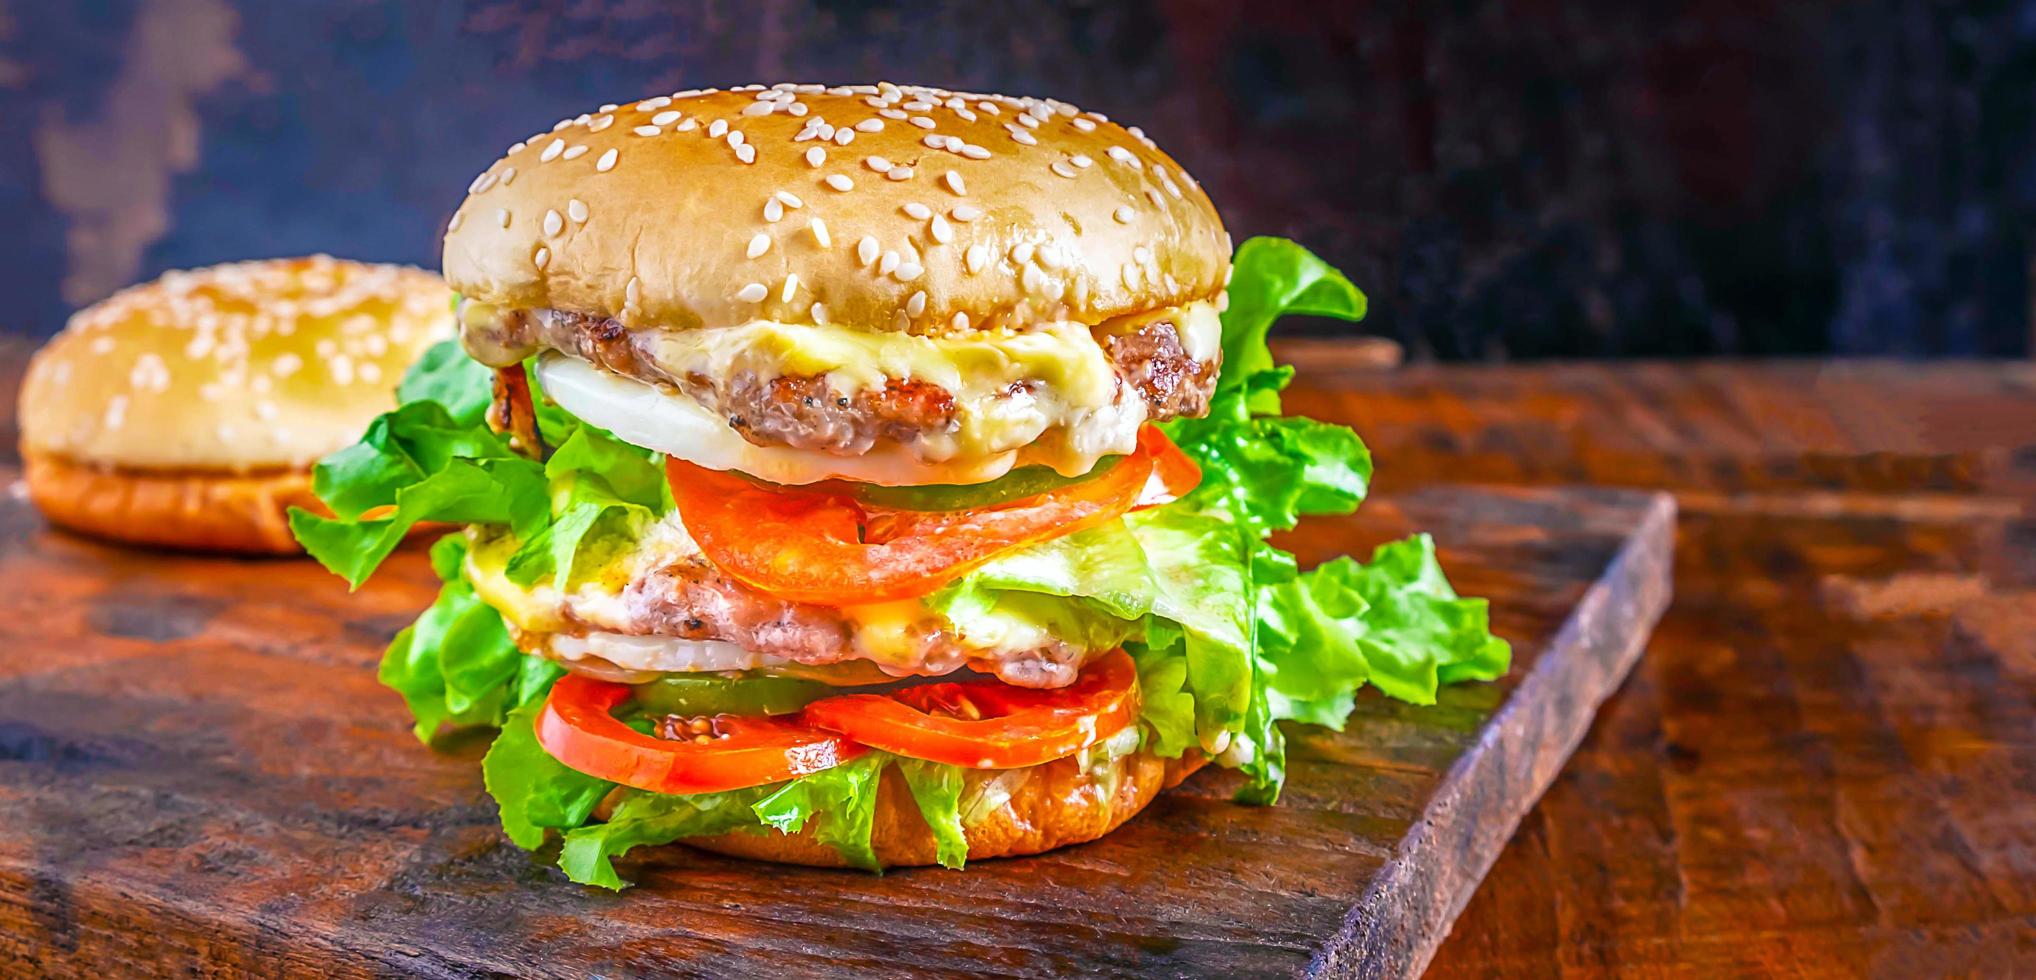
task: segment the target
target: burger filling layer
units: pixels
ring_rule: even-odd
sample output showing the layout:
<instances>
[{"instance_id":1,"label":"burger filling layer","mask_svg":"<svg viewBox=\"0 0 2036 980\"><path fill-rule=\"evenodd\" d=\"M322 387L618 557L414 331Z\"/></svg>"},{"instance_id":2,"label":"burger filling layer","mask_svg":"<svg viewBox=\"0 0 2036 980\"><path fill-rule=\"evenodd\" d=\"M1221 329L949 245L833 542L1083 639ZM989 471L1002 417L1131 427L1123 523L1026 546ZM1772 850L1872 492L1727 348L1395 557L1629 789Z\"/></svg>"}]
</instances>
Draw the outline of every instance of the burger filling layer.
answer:
<instances>
[{"instance_id":1,"label":"burger filling layer","mask_svg":"<svg viewBox=\"0 0 2036 980\"><path fill-rule=\"evenodd\" d=\"M1078 641L1055 637L1054 624L1018 608L976 617L966 636L919 600L838 607L784 601L749 589L720 573L700 552L676 516L652 524L633 550L566 590L547 584L519 585L508 578L507 562L517 543L504 532L473 529L465 571L480 597L503 614L525 648L581 672L611 680L641 680L654 673L824 667L857 664L864 680L877 673L894 677L946 674L967 667L1024 688L1055 688L1072 683L1085 661L1121 642L1124 636L1084 637Z\"/></svg>"},{"instance_id":2,"label":"burger filling layer","mask_svg":"<svg viewBox=\"0 0 2036 980\"><path fill-rule=\"evenodd\" d=\"M502 367L542 350L553 350L687 403L712 424L751 446L845 457L888 455L916 464L949 464L993 478L1014 463L1043 463L1069 474L1085 472L1103 455L1129 452L1141 424L1204 413L1220 366L1220 325L1212 304L1199 302L1097 325L1049 324L1022 331L989 331L941 337L762 321L721 328L632 330L613 319L559 310L512 311L466 300L461 311L464 344L478 360ZM955 472L939 472L921 482L958 482Z\"/></svg>"}]
</instances>

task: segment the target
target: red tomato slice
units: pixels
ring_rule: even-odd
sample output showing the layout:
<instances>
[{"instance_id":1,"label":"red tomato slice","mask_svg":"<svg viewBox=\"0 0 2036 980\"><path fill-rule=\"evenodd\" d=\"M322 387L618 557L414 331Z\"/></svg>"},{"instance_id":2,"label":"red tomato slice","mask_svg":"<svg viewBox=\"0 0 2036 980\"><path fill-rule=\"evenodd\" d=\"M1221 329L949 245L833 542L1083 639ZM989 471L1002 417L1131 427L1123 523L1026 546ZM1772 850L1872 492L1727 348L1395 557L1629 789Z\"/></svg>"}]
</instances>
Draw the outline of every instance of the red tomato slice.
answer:
<instances>
[{"instance_id":1,"label":"red tomato slice","mask_svg":"<svg viewBox=\"0 0 2036 980\"><path fill-rule=\"evenodd\" d=\"M812 702L801 714L814 727L837 732L856 742L899 755L971 768L996 769L1027 767L1064 757L1119 733L1136 719L1139 704L1136 667L1128 655L1117 649L1091 664L1072 686L1053 690L1020 689L992 680L941 683L907 688L887 694L842 695Z\"/></svg>"},{"instance_id":2,"label":"red tomato slice","mask_svg":"<svg viewBox=\"0 0 2036 980\"><path fill-rule=\"evenodd\" d=\"M1176 495L1191 489L1200 471L1154 427L1141 432L1138 450L1097 477L996 506L948 511L901 510L866 504L836 489L761 486L736 473L710 470L676 458L667 459L668 477L681 520L704 554L729 577L780 599L828 605L875 603L923 596L1000 554L1112 520L1143 502L1159 461L1171 451L1160 484Z\"/></svg>"},{"instance_id":3,"label":"red tomato slice","mask_svg":"<svg viewBox=\"0 0 2036 980\"><path fill-rule=\"evenodd\" d=\"M556 682L534 725L539 744L558 761L579 772L632 787L667 794L707 793L773 783L828 769L868 752L867 748L786 717L713 716L708 742L668 739L636 732L609 713L632 696L631 687L568 674Z\"/></svg>"},{"instance_id":4,"label":"red tomato slice","mask_svg":"<svg viewBox=\"0 0 2036 980\"><path fill-rule=\"evenodd\" d=\"M1199 485L1202 475L1199 465L1156 427L1149 427L1141 432L1141 448L1150 447L1154 452L1154 469L1133 510L1141 510L1171 502L1185 496Z\"/></svg>"}]
</instances>

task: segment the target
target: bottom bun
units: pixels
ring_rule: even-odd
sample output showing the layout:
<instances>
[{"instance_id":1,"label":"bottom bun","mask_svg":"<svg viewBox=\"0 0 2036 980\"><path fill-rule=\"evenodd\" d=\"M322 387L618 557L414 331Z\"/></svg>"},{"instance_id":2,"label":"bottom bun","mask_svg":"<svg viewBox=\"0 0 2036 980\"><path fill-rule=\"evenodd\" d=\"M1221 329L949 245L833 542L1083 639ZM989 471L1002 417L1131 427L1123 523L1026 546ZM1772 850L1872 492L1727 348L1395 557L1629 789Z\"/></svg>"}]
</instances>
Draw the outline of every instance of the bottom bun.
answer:
<instances>
[{"instance_id":1,"label":"bottom bun","mask_svg":"<svg viewBox=\"0 0 2036 980\"><path fill-rule=\"evenodd\" d=\"M970 772L963 802L978 785L999 779L1008 781L1009 800L965 828L969 861L1037 853L1094 840L1110 833L1148 805L1161 790L1175 786L1207 762L1193 751L1181 759L1164 759L1143 750L1121 757L1105 767L1085 767L1073 756L1024 769ZM936 843L896 766L886 768L880 778L872 841L879 862L886 867L935 865ZM684 840L688 845L727 855L801 865L843 867L848 865L832 847L816 839L811 825L795 834L740 832Z\"/></svg>"},{"instance_id":2,"label":"bottom bun","mask_svg":"<svg viewBox=\"0 0 2036 980\"><path fill-rule=\"evenodd\" d=\"M283 470L253 474L195 471L159 473L98 467L31 451L24 454L26 484L31 500L51 522L82 533L125 542L182 549L261 554L294 554L302 552L287 526L287 509L293 505L326 512L311 490L311 477L307 470Z\"/></svg>"}]
</instances>

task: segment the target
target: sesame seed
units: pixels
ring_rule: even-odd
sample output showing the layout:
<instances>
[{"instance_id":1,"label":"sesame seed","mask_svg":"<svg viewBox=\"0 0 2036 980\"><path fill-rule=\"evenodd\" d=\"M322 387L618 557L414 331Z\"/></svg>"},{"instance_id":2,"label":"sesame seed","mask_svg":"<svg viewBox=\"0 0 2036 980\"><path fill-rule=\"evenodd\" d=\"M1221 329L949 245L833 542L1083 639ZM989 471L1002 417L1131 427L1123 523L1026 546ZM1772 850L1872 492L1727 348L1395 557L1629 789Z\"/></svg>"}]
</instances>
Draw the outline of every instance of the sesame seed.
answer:
<instances>
[{"instance_id":1,"label":"sesame seed","mask_svg":"<svg viewBox=\"0 0 2036 980\"><path fill-rule=\"evenodd\" d=\"M898 280L902 282L909 282L914 280L924 273L924 267L916 262L907 262L901 262L895 273Z\"/></svg>"},{"instance_id":2,"label":"sesame seed","mask_svg":"<svg viewBox=\"0 0 2036 980\"><path fill-rule=\"evenodd\" d=\"M1046 278L1044 272L1036 265L1027 264L1024 268L1021 278L1021 283L1025 291L1029 293L1037 293L1044 292L1046 288Z\"/></svg>"},{"instance_id":3,"label":"sesame seed","mask_svg":"<svg viewBox=\"0 0 2036 980\"><path fill-rule=\"evenodd\" d=\"M1020 242L1012 247L1010 254L1014 262L1020 265L1028 264L1034 255L1035 247L1031 242Z\"/></svg>"},{"instance_id":4,"label":"sesame seed","mask_svg":"<svg viewBox=\"0 0 2036 980\"><path fill-rule=\"evenodd\" d=\"M505 155L512 155L521 151L526 148L527 143L523 141L518 141L510 146L505 153Z\"/></svg>"},{"instance_id":5,"label":"sesame seed","mask_svg":"<svg viewBox=\"0 0 2036 980\"><path fill-rule=\"evenodd\" d=\"M857 243L857 255L861 264L866 265L876 260L880 250L880 246L878 242L873 236L865 235Z\"/></svg>"},{"instance_id":6,"label":"sesame seed","mask_svg":"<svg viewBox=\"0 0 2036 980\"><path fill-rule=\"evenodd\" d=\"M590 132L596 133L606 129L616 120L613 115L604 114L597 116L591 120L588 126Z\"/></svg>"},{"instance_id":7,"label":"sesame seed","mask_svg":"<svg viewBox=\"0 0 2036 980\"><path fill-rule=\"evenodd\" d=\"M799 284L799 278L796 273L789 273L786 277L780 293L780 302L788 305L796 294Z\"/></svg>"},{"instance_id":8,"label":"sesame seed","mask_svg":"<svg viewBox=\"0 0 2036 980\"><path fill-rule=\"evenodd\" d=\"M930 148L939 149L946 148L949 137L938 134L929 134L922 138L923 144Z\"/></svg>"},{"instance_id":9,"label":"sesame seed","mask_svg":"<svg viewBox=\"0 0 2036 980\"><path fill-rule=\"evenodd\" d=\"M558 157L566 147L562 139L554 139L540 155L540 162L549 162Z\"/></svg>"},{"instance_id":10,"label":"sesame seed","mask_svg":"<svg viewBox=\"0 0 2036 980\"><path fill-rule=\"evenodd\" d=\"M882 131L885 125L884 120L877 118L867 118L855 124L854 128L862 132L871 133Z\"/></svg>"},{"instance_id":11,"label":"sesame seed","mask_svg":"<svg viewBox=\"0 0 2036 980\"><path fill-rule=\"evenodd\" d=\"M1056 174L1065 178L1076 178L1077 172L1062 161L1056 160L1050 165L1050 169Z\"/></svg>"},{"instance_id":12,"label":"sesame seed","mask_svg":"<svg viewBox=\"0 0 2036 980\"><path fill-rule=\"evenodd\" d=\"M764 300L769 294L768 288L761 283L751 282L740 288L736 294L736 300L748 303L758 303Z\"/></svg>"},{"instance_id":13,"label":"sesame seed","mask_svg":"<svg viewBox=\"0 0 2036 980\"><path fill-rule=\"evenodd\" d=\"M795 102L786 107L786 111L791 115L795 117L803 117L807 115L809 110L805 104Z\"/></svg>"},{"instance_id":14,"label":"sesame seed","mask_svg":"<svg viewBox=\"0 0 2036 980\"><path fill-rule=\"evenodd\" d=\"M550 249L541 246L535 250L533 257L533 265L540 270L546 268L550 259Z\"/></svg>"},{"instance_id":15,"label":"sesame seed","mask_svg":"<svg viewBox=\"0 0 2036 980\"><path fill-rule=\"evenodd\" d=\"M672 100L669 96L660 96L638 102L635 107L638 111L647 112L662 108L671 104Z\"/></svg>"},{"instance_id":16,"label":"sesame seed","mask_svg":"<svg viewBox=\"0 0 2036 980\"><path fill-rule=\"evenodd\" d=\"M964 107L955 107L954 110L956 114L965 120L970 122L974 122L978 120L977 114L970 110Z\"/></svg>"},{"instance_id":17,"label":"sesame seed","mask_svg":"<svg viewBox=\"0 0 2036 980\"><path fill-rule=\"evenodd\" d=\"M1160 170L1160 177L1162 185L1165 188L1169 195L1177 199L1182 198L1182 192L1178 186L1166 172Z\"/></svg>"},{"instance_id":18,"label":"sesame seed","mask_svg":"<svg viewBox=\"0 0 2036 980\"><path fill-rule=\"evenodd\" d=\"M914 172L910 167L898 166L891 169L885 174L886 178L893 181L900 181L909 179L913 176Z\"/></svg>"},{"instance_id":19,"label":"sesame seed","mask_svg":"<svg viewBox=\"0 0 2036 980\"><path fill-rule=\"evenodd\" d=\"M695 118L687 118L674 127L674 132L691 132L699 128L699 121Z\"/></svg>"},{"instance_id":20,"label":"sesame seed","mask_svg":"<svg viewBox=\"0 0 2036 980\"><path fill-rule=\"evenodd\" d=\"M901 208L906 214L918 220L926 220L932 215L931 210L923 204L916 202L908 202Z\"/></svg>"},{"instance_id":21,"label":"sesame seed","mask_svg":"<svg viewBox=\"0 0 2036 980\"><path fill-rule=\"evenodd\" d=\"M809 229L818 244L823 248L831 248L831 237L824 221L816 216L809 223Z\"/></svg>"},{"instance_id":22,"label":"sesame seed","mask_svg":"<svg viewBox=\"0 0 2036 980\"><path fill-rule=\"evenodd\" d=\"M927 294L922 290L914 293L907 303L905 309L908 315L914 318L921 316L925 310Z\"/></svg>"},{"instance_id":23,"label":"sesame seed","mask_svg":"<svg viewBox=\"0 0 2036 980\"><path fill-rule=\"evenodd\" d=\"M880 173L887 172L893 168L893 164L886 158L874 155L865 157L863 162L870 170Z\"/></svg>"},{"instance_id":24,"label":"sesame seed","mask_svg":"<svg viewBox=\"0 0 2036 980\"><path fill-rule=\"evenodd\" d=\"M852 143L857 135L857 131L850 128L844 127L837 130L834 134L832 138L835 143L840 146L846 146Z\"/></svg>"},{"instance_id":25,"label":"sesame seed","mask_svg":"<svg viewBox=\"0 0 2036 980\"><path fill-rule=\"evenodd\" d=\"M568 119L561 119L552 126L550 132L557 132L562 130L572 124L572 120Z\"/></svg>"},{"instance_id":26,"label":"sesame seed","mask_svg":"<svg viewBox=\"0 0 2036 980\"><path fill-rule=\"evenodd\" d=\"M563 217L554 209L548 209L544 215L542 224L543 232L547 237L559 235L563 228Z\"/></svg>"},{"instance_id":27,"label":"sesame seed","mask_svg":"<svg viewBox=\"0 0 2036 980\"><path fill-rule=\"evenodd\" d=\"M771 245L771 239L767 233L757 233L750 241L746 250L747 258L754 259L761 256L767 252Z\"/></svg>"},{"instance_id":28,"label":"sesame seed","mask_svg":"<svg viewBox=\"0 0 2036 980\"><path fill-rule=\"evenodd\" d=\"M708 127L707 132L710 138L718 139L722 138L729 128L726 121L717 119L710 123Z\"/></svg>"},{"instance_id":29,"label":"sesame seed","mask_svg":"<svg viewBox=\"0 0 2036 980\"><path fill-rule=\"evenodd\" d=\"M830 188L840 192L850 191L854 185L852 180L845 175L834 174L826 177L825 181Z\"/></svg>"},{"instance_id":30,"label":"sesame seed","mask_svg":"<svg viewBox=\"0 0 2036 980\"><path fill-rule=\"evenodd\" d=\"M978 273L988 262L990 251L987 246L979 243L969 246L965 254L966 266L970 274Z\"/></svg>"},{"instance_id":31,"label":"sesame seed","mask_svg":"<svg viewBox=\"0 0 2036 980\"><path fill-rule=\"evenodd\" d=\"M916 112L923 112L928 111L934 107L931 104L922 100L914 100L903 104L902 108L909 111Z\"/></svg>"},{"instance_id":32,"label":"sesame seed","mask_svg":"<svg viewBox=\"0 0 2036 980\"><path fill-rule=\"evenodd\" d=\"M936 123L931 118L923 116L914 116L907 119L911 124L920 128L930 130L936 127Z\"/></svg>"},{"instance_id":33,"label":"sesame seed","mask_svg":"<svg viewBox=\"0 0 2036 980\"><path fill-rule=\"evenodd\" d=\"M782 203L774 198L766 201L763 208L763 216L767 222L776 222L782 218L784 210Z\"/></svg>"},{"instance_id":34,"label":"sesame seed","mask_svg":"<svg viewBox=\"0 0 2036 980\"><path fill-rule=\"evenodd\" d=\"M745 164L753 164L757 155L755 147L746 143L735 148L735 152L738 159Z\"/></svg>"},{"instance_id":35,"label":"sesame seed","mask_svg":"<svg viewBox=\"0 0 2036 980\"><path fill-rule=\"evenodd\" d=\"M1152 250L1149 246L1141 245L1134 248L1134 257L1136 261L1142 265L1151 263L1154 258L1154 254Z\"/></svg>"},{"instance_id":36,"label":"sesame seed","mask_svg":"<svg viewBox=\"0 0 2036 980\"><path fill-rule=\"evenodd\" d=\"M468 191L469 195L480 193L493 185L496 179L493 174L485 172L476 176L469 186Z\"/></svg>"},{"instance_id":37,"label":"sesame seed","mask_svg":"<svg viewBox=\"0 0 2036 980\"><path fill-rule=\"evenodd\" d=\"M888 250L883 253L878 265L878 275L889 275L896 271L901 261L898 253L894 250Z\"/></svg>"},{"instance_id":38,"label":"sesame seed","mask_svg":"<svg viewBox=\"0 0 2036 980\"><path fill-rule=\"evenodd\" d=\"M725 138L728 145L732 148L738 148L746 142L746 136L744 132L740 130L732 130L727 133Z\"/></svg>"},{"instance_id":39,"label":"sesame seed","mask_svg":"<svg viewBox=\"0 0 2036 980\"><path fill-rule=\"evenodd\" d=\"M1163 198L1157 189L1150 187L1144 188L1144 193L1148 200L1156 207L1163 207L1165 202Z\"/></svg>"},{"instance_id":40,"label":"sesame seed","mask_svg":"<svg viewBox=\"0 0 2036 980\"><path fill-rule=\"evenodd\" d=\"M953 237L952 227L944 217L937 214L932 216L930 224L930 233L935 241L944 244L950 242Z\"/></svg>"},{"instance_id":41,"label":"sesame seed","mask_svg":"<svg viewBox=\"0 0 2036 980\"><path fill-rule=\"evenodd\" d=\"M1134 210L1128 205L1116 207L1113 213L1113 217L1120 223L1128 224L1133 220L1134 214Z\"/></svg>"},{"instance_id":42,"label":"sesame seed","mask_svg":"<svg viewBox=\"0 0 2036 980\"><path fill-rule=\"evenodd\" d=\"M964 204L955 206L949 213L955 221L968 222L973 221L981 217L984 213L982 209L973 205Z\"/></svg>"},{"instance_id":43,"label":"sesame seed","mask_svg":"<svg viewBox=\"0 0 2036 980\"><path fill-rule=\"evenodd\" d=\"M683 113L676 110L667 110L658 113L650 118L650 125L663 127L672 124L683 117Z\"/></svg>"},{"instance_id":44,"label":"sesame seed","mask_svg":"<svg viewBox=\"0 0 2036 980\"><path fill-rule=\"evenodd\" d=\"M582 144L569 147L562 155L562 159L569 161L576 159L580 156L584 155L589 150L588 146Z\"/></svg>"},{"instance_id":45,"label":"sesame seed","mask_svg":"<svg viewBox=\"0 0 2036 980\"><path fill-rule=\"evenodd\" d=\"M517 172L515 167L505 167L501 172L499 183L503 186L508 186L513 180Z\"/></svg>"},{"instance_id":46,"label":"sesame seed","mask_svg":"<svg viewBox=\"0 0 2036 980\"><path fill-rule=\"evenodd\" d=\"M817 168L823 164L826 158L826 152L820 147L816 146L808 149L805 154L805 160L809 166Z\"/></svg>"},{"instance_id":47,"label":"sesame seed","mask_svg":"<svg viewBox=\"0 0 2036 980\"><path fill-rule=\"evenodd\" d=\"M588 220L589 212L587 205L579 199L575 198L568 201L567 215L575 223L584 223Z\"/></svg>"},{"instance_id":48,"label":"sesame seed","mask_svg":"<svg viewBox=\"0 0 2036 980\"><path fill-rule=\"evenodd\" d=\"M999 107L993 103L988 101L978 101L975 107L984 112L993 115L1000 115L1001 111Z\"/></svg>"},{"instance_id":49,"label":"sesame seed","mask_svg":"<svg viewBox=\"0 0 2036 980\"><path fill-rule=\"evenodd\" d=\"M610 148L599 157L596 163L596 172L607 172L615 167L619 154L618 148Z\"/></svg>"},{"instance_id":50,"label":"sesame seed","mask_svg":"<svg viewBox=\"0 0 2036 980\"><path fill-rule=\"evenodd\" d=\"M1012 129L1010 133L1012 139L1024 145L1032 146L1037 145L1037 140L1028 132L1022 129Z\"/></svg>"},{"instance_id":51,"label":"sesame seed","mask_svg":"<svg viewBox=\"0 0 2036 980\"><path fill-rule=\"evenodd\" d=\"M1113 146L1108 148L1105 154L1115 161L1132 167L1136 169L1142 168L1142 162L1131 152L1119 146Z\"/></svg>"},{"instance_id":52,"label":"sesame seed","mask_svg":"<svg viewBox=\"0 0 2036 980\"><path fill-rule=\"evenodd\" d=\"M904 120L909 118L909 114L901 110L890 108L880 108L877 113L885 118L896 120Z\"/></svg>"},{"instance_id":53,"label":"sesame seed","mask_svg":"<svg viewBox=\"0 0 2036 980\"><path fill-rule=\"evenodd\" d=\"M1040 120L1028 112L1017 117L1017 122L1027 128L1035 128L1040 124Z\"/></svg>"},{"instance_id":54,"label":"sesame seed","mask_svg":"<svg viewBox=\"0 0 2036 980\"><path fill-rule=\"evenodd\" d=\"M758 101L744 107L740 114L749 117L767 115L775 111L777 105L773 102Z\"/></svg>"},{"instance_id":55,"label":"sesame seed","mask_svg":"<svg viewBox=\"0 0 2036 980\"><path fill-rule=\"evenodd\" d=\"M659 127L650 125L636 126L631 132L640 137L655 137L661 135L662 131Z\"/></svg>"},{"instance_id":56,"label":"sesame seed","mask_svg":"<svg viewBox=\"0 0 2036 980\"><path fill-rule=\"evenodd\" d=\"M949 170L943 176L943 180L947 187L956 195L966 195L965 185L962 177L957 171Z\"/></svg>"},{"instance_id":57,"label":"sesame seed","mask_svg":"<svg viewBox=\"0 0 2036 980\"><path fill-rule=\"evenodd\" d=\"M803 207L803 200L789 191L780 190L773 193L774 198L786 206L796 209Z\"/></svg>"},{"instance_id":58,"label":"sesame seed","mask_svg":"<svg viewBox=\"0 0 2036 980\"><path fill-rule=\"evenodd\" d=\"M632 308L638 306L640 299L640 279L633 275L628 281L625 287L625 308Z\"/></svg>"},{"instance_id":59,"label":"sesame seed","mask_svg":"<svg viewBox=\"0 0 2036 980\"><path fill-rule=\"evenodd\" d=\"M951 321L952 326L957 330L965 330L969 328L970 324L970 319L966 312L957 311Z\"/></svg>"},{"instance_id":60,"label":"sesame seed","mask_svg":"<svg viewBox=\"0 0 2036 980\"><path fill-rule=\"evenodd\" d=\"M505 228L509 227L511 219L510 212L505 208L498 208L496 211L496 219L499 227Z\"/></svg>"},{"instance_id":61,"label":"sesame seed","mask_svg":"<svg viewBox=\"0 0 2036 980\"><path fill-rule=\"evenodd\" d=\"M1065 254L1059 247L1050 244L1040 246L1037 252L1037 258L1039 265L1046 269L1057 270L1065 266Z\"/></svg>"},{"instance_id":62,"label":"sesame seed","mask_svg":"<svg viewBox=\"0 0 2036 980\"><path fill-rule=\"evenodd\" d=\"M1138 289L1141 273L1139 266L1131 263L1125 263L1120 270L1123 283L1128 289Z\"/></svg>"},{"instance_id":63,"label":"sesame seed","mask_svg":"<svg viewBox=\"0 0 2036 980\"><path fill-rule=\"evenodd\" d=\"M1076 118L1071 121L1072 125L1077 129L1083 132L1093 132L1096 128L1096 124L1088 119Z\"/></svg>"},{"instance_id":64,"label":"sesame seed","mask_svg":"<svg viewBox=\"0 0 2036 980\"><path fill-rule=\"evenodd\" d=\"M1078 154L1070 157L1070 162L1077 167L1085 169L1093 165L1093 160L1085 155Z\"/></svg>"},{"instance_id":65,"label":"sesame seed","mask_svg":"<svg viewBox=\"0 0 2036 980\"><path fill-rule=\"evenodd\" d=\"M990 158L993 154L987 148L973 144L964 144L958 152L962 155L971 159L981 160Z\"/></svg>"},{"instance_id":66,"label":"sesame seed","mask_svg":"<svg viewBox=\"0 0 2036 980\"><path fill-rule=\"evenodd\" d=\"M816 324L823 326L828 325L828 319L827 312L823 304L816 302L810 307L809 312L810 319Z\"/></svg>"}]
</instances>

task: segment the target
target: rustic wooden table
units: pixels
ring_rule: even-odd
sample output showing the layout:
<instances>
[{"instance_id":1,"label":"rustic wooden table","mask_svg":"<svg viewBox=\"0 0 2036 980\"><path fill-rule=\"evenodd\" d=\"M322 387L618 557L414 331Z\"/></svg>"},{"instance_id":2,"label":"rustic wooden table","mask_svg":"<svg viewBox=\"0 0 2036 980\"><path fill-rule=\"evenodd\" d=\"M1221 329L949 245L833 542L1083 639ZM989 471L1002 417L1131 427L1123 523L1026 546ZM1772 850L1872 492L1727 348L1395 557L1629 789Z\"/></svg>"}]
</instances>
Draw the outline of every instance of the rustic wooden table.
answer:
<instances>
[{"instance_id":1,"label":"rustic wooden table","mask_svg":"<svg viewBox=\"0 0 2036 980\"><path fill-rule=\"evenodd\" d=\"M1751 364L1364 368L1342 346L1290 345L1302 373L1289 401L1293 410L1356 424L1381 461L1376 497L1388 500L1434 482L1669 487L1682 505L1675 603L1629 683L1606 704L1577 755L1501 856L1431 966L1435 976L1629 972L1706 976L1730 973L2000 975L2036 964L2036 507L2036 366ZM0 346L0 399L11 406L21 352Z\"/></svg>"},{"instance_id":2,"label":"rustic wooden table","mask_svg":"<svg viewBox=\"0 0 2036 980\"><path fill-rule=\"evenodd\" d=\"M1431 965L1432 976L1637 973L1645 975L2014 975L2036 970L2036 365L2023 364L1613 364L1510 367L1438 366L1371 374L1307 370L1337 350L1295 345L1302 379L1291 408L1356 424L1379 458L1377 498L1433 481L1515 484L1587 483L1672 489L1681 505L1674 603L1628 683L1606 704L1570 765L1516 833Z\"/></svg>"}]
</instances>

